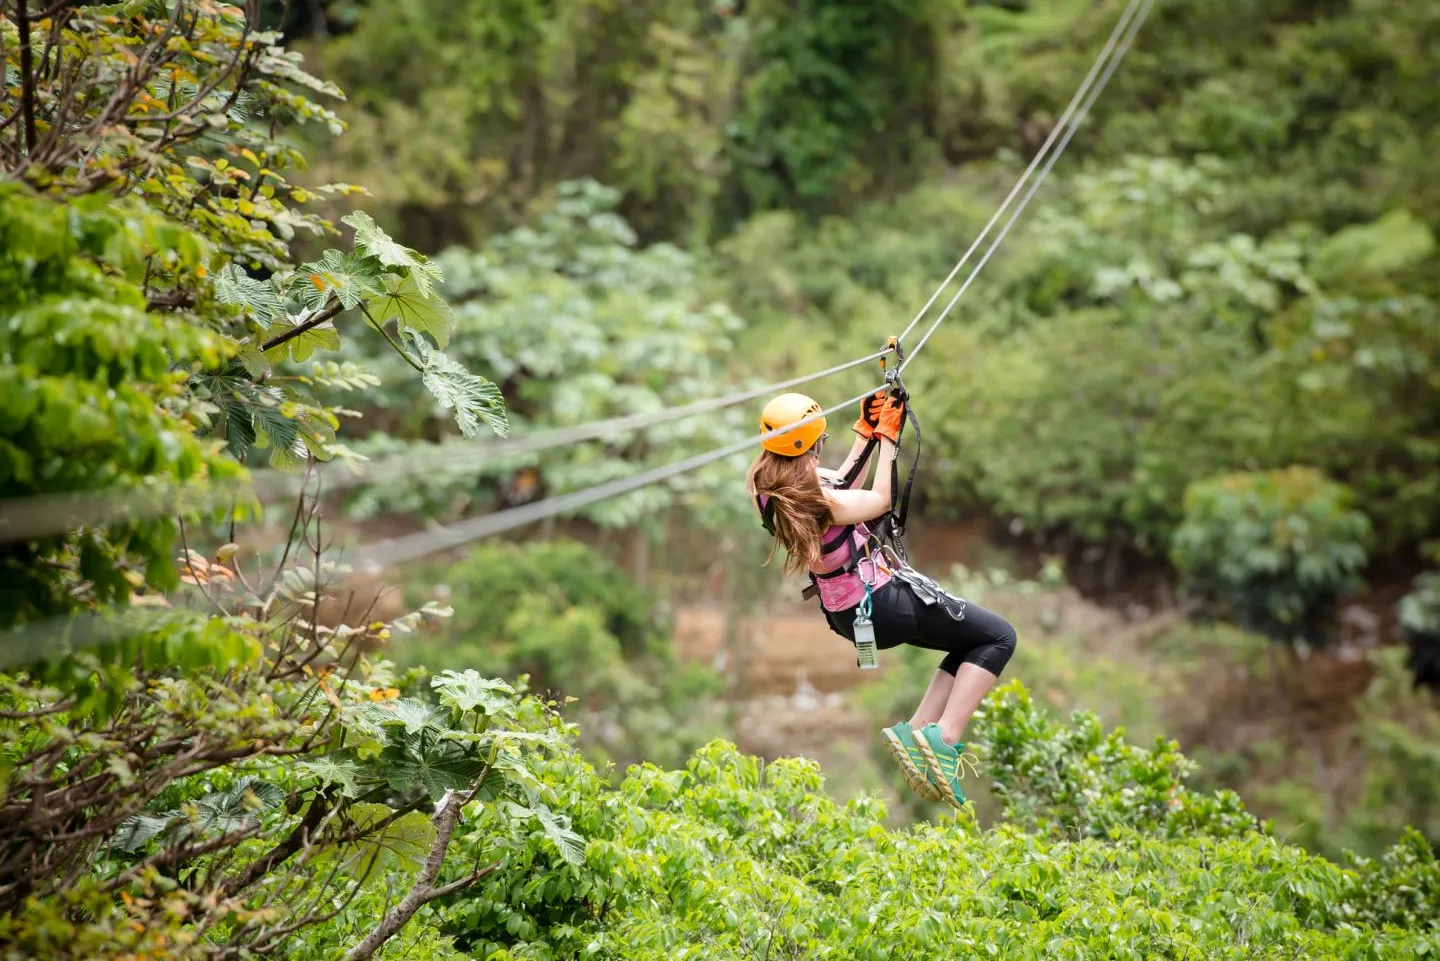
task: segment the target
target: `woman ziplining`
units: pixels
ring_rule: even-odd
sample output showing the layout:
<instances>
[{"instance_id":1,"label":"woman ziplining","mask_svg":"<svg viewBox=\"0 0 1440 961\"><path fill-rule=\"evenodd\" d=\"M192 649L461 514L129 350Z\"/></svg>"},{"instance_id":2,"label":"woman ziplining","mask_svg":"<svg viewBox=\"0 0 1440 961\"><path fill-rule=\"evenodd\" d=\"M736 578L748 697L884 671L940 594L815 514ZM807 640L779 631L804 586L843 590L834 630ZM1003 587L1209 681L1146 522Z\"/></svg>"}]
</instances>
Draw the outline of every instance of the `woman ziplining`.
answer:
<instances>
[{"instance_id":1,"label":"woman ziplining","mask_svg":"<svg viewBox=\"0 0 1440 961\"><path fill-rule=\"evenodd\" d=\"M812 583L805 597L818 595L829 627L855 645L860 667L876 667L876 652L905 644L946 653L912 716L881 732L908 782L919 796L960 806L965 800L959 785L968 759L962 738L975 709L997 681L1014 650L1017 635L1007 619L950 594L905 563L903 552L885 545L904 518L895 514L896 480L895 462L909 402L898 380L862 402L860 415L852 429L858 435L841 469L831 472L819 466L819 453L827 434L819 403L801 393L780 394L765 405L760 417L761 433L783 432L762 441L763 449L748 471L747 486L777 547L786 549L786 573L808 572ZM870 488L852 489L878 449L878 466Z\"/></svg>"}]
</instances>

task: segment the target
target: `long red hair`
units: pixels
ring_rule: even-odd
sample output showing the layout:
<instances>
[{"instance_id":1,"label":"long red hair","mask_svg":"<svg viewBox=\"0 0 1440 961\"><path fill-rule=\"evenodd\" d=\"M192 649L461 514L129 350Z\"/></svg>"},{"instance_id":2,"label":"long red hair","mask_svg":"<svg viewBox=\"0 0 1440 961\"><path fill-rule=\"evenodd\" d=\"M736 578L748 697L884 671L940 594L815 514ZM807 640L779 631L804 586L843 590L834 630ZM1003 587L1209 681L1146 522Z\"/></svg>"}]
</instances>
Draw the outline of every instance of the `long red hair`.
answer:
<instances>
[{"instance_id":1,"label":"long red hair","mask_svg":"<svg viewBox=\"0 0 1440 961\"><path fill-rule=\"evenodd\" d=\"M756 494L765 495L773 512L773 524L777 547L783 546L787 553L784 569L787 573L799 573L818 565L822 554L823 533L830 524L830 507L822 492L813 455L787 457L763 450L749 468L747 479L750 490ZM767 563L775 556L773 549Z\"/></svg>"}]
</instances>

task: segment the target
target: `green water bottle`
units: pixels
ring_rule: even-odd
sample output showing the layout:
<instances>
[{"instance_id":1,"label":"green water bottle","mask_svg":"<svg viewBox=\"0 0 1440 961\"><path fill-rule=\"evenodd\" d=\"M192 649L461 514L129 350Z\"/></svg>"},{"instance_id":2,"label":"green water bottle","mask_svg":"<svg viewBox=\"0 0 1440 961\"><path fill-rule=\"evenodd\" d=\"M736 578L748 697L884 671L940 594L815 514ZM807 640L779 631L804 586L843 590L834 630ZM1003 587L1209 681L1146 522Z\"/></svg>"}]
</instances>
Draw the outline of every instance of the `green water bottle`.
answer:
<instances>
[{"instance_id":1,"label":"green water bottle","mask_svg":"<svg viewBox=\"0 0 1440 961\"><path fill-rule=\"evenodd\" d=\"M857 611L854 623L854 635L857 654L857 664L861 669L866 670L878 668L878 654L873 625L870 616L872 612L872 596L871 587L867 583L865 596L857 607Z\"/></svg>"}]
</instances>

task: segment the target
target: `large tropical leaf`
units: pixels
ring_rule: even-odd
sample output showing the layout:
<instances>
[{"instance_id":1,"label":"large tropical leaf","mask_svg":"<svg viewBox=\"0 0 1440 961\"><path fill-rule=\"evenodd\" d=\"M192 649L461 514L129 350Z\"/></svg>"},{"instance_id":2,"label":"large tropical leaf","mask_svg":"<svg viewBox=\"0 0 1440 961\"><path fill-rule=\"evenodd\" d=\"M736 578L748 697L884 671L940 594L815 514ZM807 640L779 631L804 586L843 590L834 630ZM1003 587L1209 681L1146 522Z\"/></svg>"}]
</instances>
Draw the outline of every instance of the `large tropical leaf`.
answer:
<instances>
[{"instance_id":1,"label":"large tropical leaf","mask_svg":"<svg viewBox=\"0 0 1440 961\"><path fill-rule=\"evenodd\" d=\"M404 268L422 298L431 297L434 283L442 278L439 267L423 256L393 240L379 227L369 215L361 211L357 211L342 218L342 222L355 229L355 248L362 254L375 258L381 263L388 266Z\"/></svg>"},{"instance_id":2,"label":"large tropical leaf","mask_svg":"<svg viewBox=\"0 0 1440 961\"><path fill-rule=\"evenodd\" d=\"M469 712L479 709L488 716L513 716L515 690L511 685L497 678L485 678L472 668L463 672L445 671L432 679L431 684L443 704L463 712Z\"/></svg>"},{"instance_id":3,"label":"large tropical leaf","mask_svg":"<svg viewBox=\"0 0 1440 961\"><path fill-rule=\"evenodd\" d=\"M459 427L466 437L478 437L482 420L499 436L508 435L508 421L503 396L496 385L484 378L469 372L462 365L430 346L424 337L412 332L411 342L421 365L423 382L442 408L453 410Z\"/></svg>"},{"instance_id":4,"label":"large tropical leaf","mask_svg":"<svg viewBox=\"0 0 1440 961\"><path fill-rule=\"evenodd\" d=\"M441 350L446 348L455 325L453 311L447 302L427 291L413 273L407 276L388 274L383 278L383 291L376 291L380 295L371 311L371 315L379 325L393 320L401 332L427 334Z\"/></svg>"}]
</instances>

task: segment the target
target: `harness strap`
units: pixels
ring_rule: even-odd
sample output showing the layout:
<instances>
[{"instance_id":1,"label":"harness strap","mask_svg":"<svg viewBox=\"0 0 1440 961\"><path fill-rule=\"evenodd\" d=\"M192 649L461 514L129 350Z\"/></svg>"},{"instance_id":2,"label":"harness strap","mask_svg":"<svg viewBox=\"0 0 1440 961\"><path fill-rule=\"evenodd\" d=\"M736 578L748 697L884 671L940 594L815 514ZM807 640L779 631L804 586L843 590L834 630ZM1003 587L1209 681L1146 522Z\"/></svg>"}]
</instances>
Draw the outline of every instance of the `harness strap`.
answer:
<instances>
[{"instance_id":1,"label":"harness strap","mask_svg":"<svg viewBox=\"0 0 1440 961\"><path fill-rule=\"evenodd\" d=\"M844 489L850 489L867 469L869 459L878 445L877 439L873 435L868 440L860 455L840 482L838 486Z\"/></svg>"},{"instance_id":2,"label":"harness strap","mask_svg":"<svg viewBox=\"0 0 1440 961\"><path fill-rule=\"evenodd\" d=\"M898 494L898 499L892 496L892 515L894 519L894 527L892 540L901 556L905 556L903 539L913 488L921 457L921 436L920 425L908 403L904 414L908 425L914 431L914 456L903 487ZM892 495L896 492L895 475L892 473ZM898 470L892 461L892 470Z\"/></svg>"},{"instance_id":3,"label":"harness strap","mask_svg":"<svg viewBox=\"0 0 1440 961\"><path fill-rule=\"evenodd\" d=\"M854 524L843 527L839 534L830 540L822 542L822 555L831 553L842 546L848 541L853 545L853 538L856 528Z\"/></svg>"}]
</instances>

